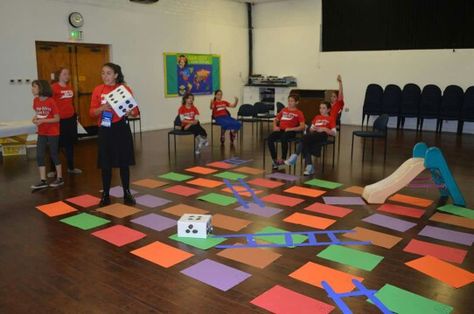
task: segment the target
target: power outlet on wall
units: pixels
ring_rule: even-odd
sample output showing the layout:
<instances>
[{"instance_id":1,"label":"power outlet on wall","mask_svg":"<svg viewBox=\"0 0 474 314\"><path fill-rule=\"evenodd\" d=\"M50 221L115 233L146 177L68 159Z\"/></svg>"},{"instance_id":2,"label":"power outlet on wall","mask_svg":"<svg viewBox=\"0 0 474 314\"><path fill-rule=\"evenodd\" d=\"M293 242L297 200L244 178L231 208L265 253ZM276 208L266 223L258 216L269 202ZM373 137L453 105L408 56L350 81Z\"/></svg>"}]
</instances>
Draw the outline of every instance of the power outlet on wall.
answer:
<instances>
[{"instance_id":1,"label":"power outlet on wall","mask_svg":"<svg viewBox=\"0 0 474 314\"><path fill-rule=\"evenodd\" d=\"M345 108L344 112L349 112L349 108Z\"/></svg>"}]
</instances>

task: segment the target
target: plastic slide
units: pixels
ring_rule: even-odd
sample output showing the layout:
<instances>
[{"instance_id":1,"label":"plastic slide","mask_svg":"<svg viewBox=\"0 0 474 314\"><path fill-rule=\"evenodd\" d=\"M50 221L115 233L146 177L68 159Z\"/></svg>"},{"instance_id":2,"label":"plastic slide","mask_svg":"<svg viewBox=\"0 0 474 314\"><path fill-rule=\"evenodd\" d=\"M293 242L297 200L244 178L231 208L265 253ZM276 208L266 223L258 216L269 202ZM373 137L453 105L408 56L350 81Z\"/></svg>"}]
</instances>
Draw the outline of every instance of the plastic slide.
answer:
<instances>
[{"instance_id":1,"label":"plastic slide","mask_svg":"<svg viewBox=\"0 0 474 314\"><path fill-rule=\"evenodd\" d=\"M413 157L404 162L398 169L385 179L365 187L362 196L369 204L380 204L385 203L386 199L407 185L425 169L429 169L432 175L433 180L436 185L443 186L440 190L441 196L452 198L454 204L460 206L465 206L465 201L461 192L451 173L441 150L435 147L428 148L425 143L417 143L413 150Z\"/></svg>"}]
</instances>

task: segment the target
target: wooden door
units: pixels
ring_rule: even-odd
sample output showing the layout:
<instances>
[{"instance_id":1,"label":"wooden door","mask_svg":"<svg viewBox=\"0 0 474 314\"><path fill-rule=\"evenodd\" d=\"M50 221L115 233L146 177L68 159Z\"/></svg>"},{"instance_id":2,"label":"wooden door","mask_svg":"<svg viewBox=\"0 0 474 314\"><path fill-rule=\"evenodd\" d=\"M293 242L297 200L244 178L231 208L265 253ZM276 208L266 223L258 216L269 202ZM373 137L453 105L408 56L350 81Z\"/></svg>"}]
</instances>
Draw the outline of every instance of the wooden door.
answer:
<instances>
[{"instance_id":1,"label":"wooden door","mask_svg":"<svg viewBox=\"0 0 474 314\"><path fill-rule=\"evenodd\" d=\"M72 70L73 60L73 48L71 45L60 43L40 42L36 42L37 71L38 75L38 79L50 81L55 80L54 74L59 68L64 67L68 68Z\"/></svg>"}]
</instances>

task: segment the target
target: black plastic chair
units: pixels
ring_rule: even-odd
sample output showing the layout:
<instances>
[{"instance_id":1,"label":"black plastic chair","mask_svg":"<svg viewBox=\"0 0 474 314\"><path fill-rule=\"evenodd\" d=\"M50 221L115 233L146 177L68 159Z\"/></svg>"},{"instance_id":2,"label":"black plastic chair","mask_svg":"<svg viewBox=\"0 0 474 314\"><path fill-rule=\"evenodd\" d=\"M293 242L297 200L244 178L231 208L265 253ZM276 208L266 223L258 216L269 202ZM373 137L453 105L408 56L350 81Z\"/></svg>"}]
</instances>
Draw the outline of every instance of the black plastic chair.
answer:
<instances>
[{"instance_id":1,"label":"black plastic chair","mask_svg":"<svg viewBox=\"0 0 474 314\"><path fill-rule=\"evenodd\" d=\"M383 114L374 121L372 131L353 131L352 135L351 154L351 161L353 158L354 136L357 136L363 138L363 151L362 160L364 160L365 154L365 145L367 137L372 139L372 155L374 151L374 138L384 139L384 161L386 160L387 144L387 137L388 131L387 125L389 120L389 116L387 114Z\"/></svg>"},{"instance_id":2,"label":"black plastic chair","mask_svg":"<svg viewBox=\"0 0 474 314\"><path fill-rule=\"evenodd\" d=\"M244 104L239 107L239 109L237 115L237 119L241 122L242 126L241 130L241 134L243 134L244 123L251 123L252 125L252 135L253 133L254 127L254 123L258 123L260 121L254 117L255 115L255 109L253 105L249 104ZM243 136L240 136L241 140L242 140Z\"/></svg>"},{"instance_id":3,"label":"black plastic chair","mask_svg":"<svg viewBox=\"0 0 474 314\"><path fill-rule=\"evenodd\" d=\"M382 114L382 110L383 90L381 86L377 84L369 84L367 87L363 107L363 113L361 126L362 125L363 127L365 118L367 115L367 126L371 115L378 115Z\"/></svg>"},{"instance_id":4,"label":"black plastic chair","mask_svg":"<svg viewBox=\"0 0 474 314\"><path fill-rule=\"evenodd\" d=\"M260 102L255 102L254 107L255 113L254 118L256 118L260 124L260 126L263 122L267 122L267 132L270 128L270 124L276 116L275 114L270 112L270 111L274 109L274 105L270 105Z\"/></svg>"},{"instance_id":5,"label":"black plastic chair","mask_svg":"<svg viewBox=\"0 0 474 314\"><path fill-rule=\"evenodd\" d=\"M280 102L277 102L277 114L282 110L285 108L284 104Z\"/></svg>"},{"instance_id":6,"label":"black plastic chair","mask_svg":"<svg viewBox=\"0 0 474 314\"><path fill-rule=\"evenodd\" d=\"M437 132L441 133L443 125L443 120L459 121L461 111L463 104L464 92L462 88L456 85L450 85L445 88L443 94L437 122Z\"/></svg>"},{"instance_id":7,"label":"black plastic chair","mask_svg":"<svg viewBox=\"0 0 474 314\"><path fill-rule=\"evenodd\" d=\"M169 131L168 134L168 153L170 157L170 139L172 135L174 138L174 150L176 154L176 136L189 136L189 135L193 136L193 143L194 141L193 150L193 156L194 154L194 150L196 146L196 137L194 137L194 134L190 131L183 130L181 124L181 120L179 115L177 115L174 121L173 126L173 130Z\"/></svg>"},{"instance_id":8,"label":"black plastic chair","mask_svg":"<svg viewBox=\"0 0 474 314\"><path fill-rule=\"evenodd\" d=\"M397 128L404 128L405 118L417 118L419 114L419 105L421 97L421 90L419 86L413 83L409 83L404 86L402 91L400 111L397 122ZM417 127L418 130L418 124Z\"/></svg>"},{"instance_id":9,"label":"black plastic chair","mask_svg":"<svg viewBox=\"0 0 474 314\"><path fill-rule=\"evenodd\" d=\"M419 114L417 124L417 130L422 131L424 119L438 119L439 115L439 109L441 102L441 90L438 86L431 84L424 86L422 91L419 109Z\"/></svg>"},{"instance_id":10,"label":"black plastic chair","mask_svg":"<svg viewBox=\"0 0 474 314\"><path fill-rule=\"evenodd\" d=\"M390 117L394 116L398 117L400 110L401 98L402 92L399 86L392 84L388 84L385 88L383 95L382 102L382 114L386 114Z\"/></svg>"},{"instance_id":11,"label":"black plastic chair","mask_svg":"<svg viewBox=\"0 0 474 314\"><path fill-rule=\"evenodd\" d=\"M461 110L460 119L458 123L458 134L462 134L463 130L464 122L474 122L474 86L470 86L465 92L463 101L463 105Z\"/></svg>"}]
</instances>

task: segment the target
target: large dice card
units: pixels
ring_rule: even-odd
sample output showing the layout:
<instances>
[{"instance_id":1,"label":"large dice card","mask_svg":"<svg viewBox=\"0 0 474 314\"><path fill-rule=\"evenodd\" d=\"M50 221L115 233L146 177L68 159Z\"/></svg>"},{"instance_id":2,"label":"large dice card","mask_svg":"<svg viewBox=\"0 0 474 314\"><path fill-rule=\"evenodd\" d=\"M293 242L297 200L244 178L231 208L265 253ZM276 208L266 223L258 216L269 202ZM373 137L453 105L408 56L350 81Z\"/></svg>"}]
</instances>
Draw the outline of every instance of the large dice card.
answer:
<instances>
[{"instance_id":1,"label":"large dice card","mask_svg":"<svg viewBox=\"0 0 474 314\"><path fill-rule=\"evenodd\" d=\"M122 85L121 85L106 95L105 97L107 101L112 107L116 114L121 118L127 112L138 106L135 100L130 92Z\"/></svg>"}]
</instances>

